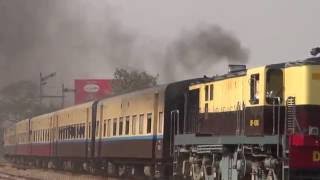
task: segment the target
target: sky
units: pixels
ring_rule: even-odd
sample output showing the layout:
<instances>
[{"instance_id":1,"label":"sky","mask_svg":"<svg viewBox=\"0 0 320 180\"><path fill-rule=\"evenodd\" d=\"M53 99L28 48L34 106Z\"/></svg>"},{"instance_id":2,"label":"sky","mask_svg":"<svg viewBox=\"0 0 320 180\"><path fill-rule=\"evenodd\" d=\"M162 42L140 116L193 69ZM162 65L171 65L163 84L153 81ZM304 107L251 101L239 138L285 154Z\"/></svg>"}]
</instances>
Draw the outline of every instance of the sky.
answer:
<instances>
[{"instance_id":1,"label":"sky","mask_svg":"<svg viewBox=\"0 0 320 180\"><path fill-rule=\"evenodd\" d=\"M236 1L226 0L222 1L214 0L163 0L159 1L151 0L57 0L53 1L45 0L31 0L27 1L11 0L0 0L0 87L19 80L31 80L38 82L40 72L46 74L58 72L50 86L59 88L63 82L69 87L73 87L73 79L88 78L111 78L115 68L120 67L145 71L155 75L160 74L159 82L163 83L206 75L210 76L227 72L227 63L240 63L252 67L281 62L298 60L309 57L310 49L320 45L317 35L320 30L320 25L316 18L320 16L320 1L316 0L303 1L299 0L270 0L260 1L254 0ZM213 29L217 30L234 44L237 51L248 53L246 60L233 59L224 54L213 53L212 58L217 60L209 60L212 54L205 54L206 61L200 61L199 54L205 53L201 49L183 56L178 56L174 53L177 49L183 52L193 49L193 45L188 46L188 43L203 46L196 38L207 31ZM178 57L193 57L184 63ZM212 40L220 43L216 36ZM177 45L185 45L181 48ZM172 77L169 71L173 71Z\"/></svg>"},{"instance_id":2,"label":"sky","mask_svg":"<svg viewBox=\"0 0 320 180\"><path fill-rule=\"evenodd\" d=\"M180 0L166 1L134 0L132 1L120 0L110 2L119 10L119 16L124 25L146 36L149 36L159 40L169 41L180 33L181 30L195 27L202 23L213 24L217 24L230 31L237 36L246 47L250 49L250 57L249 66L254 66L283 61L300 59L309 56L309 50L313 47L320 45L317 35L320 29L320 25L317 19L320 14L320 1L314 0L307 1L295 0L275 0L259 1L253 0L237 1L225 0L227 1L207 0L196 1L192 0Z\"/></svg>"}]
</instances>

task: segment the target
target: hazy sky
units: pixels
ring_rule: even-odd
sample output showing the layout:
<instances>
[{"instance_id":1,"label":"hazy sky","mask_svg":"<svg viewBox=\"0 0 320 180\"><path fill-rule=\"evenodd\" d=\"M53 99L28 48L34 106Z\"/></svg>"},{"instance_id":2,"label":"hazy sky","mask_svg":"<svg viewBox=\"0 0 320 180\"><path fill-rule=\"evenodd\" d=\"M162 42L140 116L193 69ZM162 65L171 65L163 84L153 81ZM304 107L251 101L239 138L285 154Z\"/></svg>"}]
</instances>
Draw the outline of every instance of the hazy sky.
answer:
<instances>
[{"instance_id":1,"label":"hazy sky","mask_svg":"<svg viewBox=\"0 0 320 180\"><path fill-rule=\"evenodd\" d=\"M176 80L202 76L205 74L209 76L226 72L229 61L219 61L207 64L194 64L194 68L183 71L178 63L163 63L163 55L180 36L186 32L194 32L202 27L216 25L222 28L224 32L230 33L242 47L249 50L249 59L246 63L250 67L279 62L295 60L308 57L310 49L320 44L320 39L318 35L320 31L320 24L317 18L320 17L320 0L314 0L267 0L263 1L251 0L240 1L194 0L114 0L110 1L96 0L30 0L26 1L14 0L0 0L0 86L20 79L32 79L37 82L40 71L44 73L57 72L57 77L53 86L64 83L72 87L73 79L82 78L111 78L115 67L121 67L144 70L154 74L160 73L160 82L166 82L163 75L166 71L166 66L176 67Z\"/></svg>"},{"instance_id":2,"label":"hazy sky","mask_svg":"<svg viewBox=\"0 0 320 180\"><path fill-rule=\"evenodd\" d=\"M318 17L320 17L320 0L314 0L303 1L299 0L271 0L259 1L255 0L235 1L227 0L223 1L211 0L203 0L199 1L191 0L164 0L160 1L140 0L118 0L109 2L117 8L117 13L124 25L146 36L149 36L160 41L168 41L176 36L181 30L192 28L202 23L217 24L234 33L241 41L244 45L250 49L250 60L249 65L252 66L289 60L294 60L309 56L309 52L310 48L320 45L320 40L318 36L320 29Z\"/></svg>"}]
</instances>

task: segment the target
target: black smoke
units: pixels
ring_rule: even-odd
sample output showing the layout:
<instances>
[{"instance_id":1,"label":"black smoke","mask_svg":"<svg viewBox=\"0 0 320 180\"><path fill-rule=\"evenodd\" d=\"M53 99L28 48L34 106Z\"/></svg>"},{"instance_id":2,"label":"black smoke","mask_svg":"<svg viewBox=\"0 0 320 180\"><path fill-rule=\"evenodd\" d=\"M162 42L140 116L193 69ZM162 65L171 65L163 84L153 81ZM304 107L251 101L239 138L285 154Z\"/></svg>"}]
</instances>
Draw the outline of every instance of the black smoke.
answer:
<instances>
[{"instance_id":1,"label":"black smoke","mask_svg":"<svg viewBox=\"0 0 320 180\"><path fill-rule=\"evenodd\" d=\"M155 47L146 48L146 45L139 46L143 41L150 42L149 38L141 40L137 33L124 27L122 23L116 16L113 8L106 1L70 0L29 0L25 1L17 0L0 0L0 87L21 80L32 80L38 83L40 71L46 74L54 72L71 85L74 78L111 78L115 69L130 67L141 70L146 70L154 74L158 73L163 82L182 79L174 67L179 67L182 72L192 74L197 71L201 72L201 68L209 69L218 62L226 61L230 62L243 63L247 61L249 53L235 36L216 25L205 25L190 31L182 32L177 39L167 45L164 53L156 47L158 43L147 44ZM146 63L150 63L149 69L144 69Z\"/></svg>"},{"instance_id":2,"label":"black smoke","mask_svg":"<svg viewBox=\"0 0 320 180\"><path fill-rule=\"evenodd\" d=\"M38 81L40 72L47 74L55 71L64 81L72 81L73 78L83 78L92 77L92 75L104 75L108 74L112 75L114 67L130 65L134 60L132 53L135 46L135 33L127 31L122 25L119 20L115 18L113 10L108 3L101 1L96 1L76 0L72 1L58 0L30 0L26 1L14 0L0 0L0 86L15 81L26 79Z\"/></svg>"},{"instance_id":3,"label":"black smoke","mask_svg":"<svg viewBox=\"0 0 320 180\"><path fill-rule=\"evenodd\" d=\"M247 62L249 57L249 50L244 47L243 46L238 38L231 33L225 30L221 27L217 25L203 25L191 31L182 32L180 36L170 45L168 47L165 57L167 64L166 68L167 70L167 78L179 76L176 73L176 68L179 67L183 69L182 71L192 73L198 67L202 67L199 69L205 70L213 66L222 61L226 61L230 63L242 64Z\"/></svg>"}]
</instances>

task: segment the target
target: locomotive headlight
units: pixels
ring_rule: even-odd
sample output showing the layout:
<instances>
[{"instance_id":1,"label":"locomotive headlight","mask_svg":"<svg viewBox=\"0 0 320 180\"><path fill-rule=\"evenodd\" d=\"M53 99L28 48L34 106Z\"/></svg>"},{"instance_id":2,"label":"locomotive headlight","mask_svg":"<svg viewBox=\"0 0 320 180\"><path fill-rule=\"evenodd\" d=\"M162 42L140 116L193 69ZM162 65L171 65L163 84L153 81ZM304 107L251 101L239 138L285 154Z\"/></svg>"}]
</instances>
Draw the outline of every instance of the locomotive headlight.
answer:
<instances>
[{"instance_id":1,"label":"locomotive headlight","mask_svg":"<svg viewBox=\"0 0 320 180\"><path fill-rule=\"evenodd\" d=\"M309 135L318 136L319 134L319 128L317 127L309 126Z\"/></svg>"}]
</instances>

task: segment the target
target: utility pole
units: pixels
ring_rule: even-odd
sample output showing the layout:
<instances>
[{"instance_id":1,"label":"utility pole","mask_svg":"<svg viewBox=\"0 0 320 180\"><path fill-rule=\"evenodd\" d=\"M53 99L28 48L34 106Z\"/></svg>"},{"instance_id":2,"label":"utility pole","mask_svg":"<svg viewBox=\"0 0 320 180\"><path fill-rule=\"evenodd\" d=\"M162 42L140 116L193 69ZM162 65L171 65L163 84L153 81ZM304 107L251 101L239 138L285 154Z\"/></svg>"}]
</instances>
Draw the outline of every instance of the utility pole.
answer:
<instances>
[{"instance_id":1,"label":"utility pole","mask_svg":"<svg viewBox=\"0 0 320 180\"><path fill-rule=\"evenodd\" d=\"M44 87L47 83L47 80L55 76L56 74L56 72L54 72L48 75L44 76L43 75L40 71L40 83L39 92L40 106L42 103L42 99L44 98L48 98L57 97L55 96L48 96L44 95L43 90L43 85Z\"/></svg>"},{"instance_id":2,"label":"utility pole","mask_svg":"<svg viewBox=\"0 0 320 180\"><path fill-rule=\"evenodd\" d=\"M42 103L43 98L61 98L61 108L64 108L65 104L65 93L68 92L75 92L75 89L65 88L64 84L62 84L61 95L45 95L43 92L43 85L44 87L47 83L47 80L55 76L56 74L56 72L55 72L45 76L44 77L42 73L40 73L40 90L39 88L40 95L39 100L40 98L40 106Z\"/></svg>"}]
</instances>

